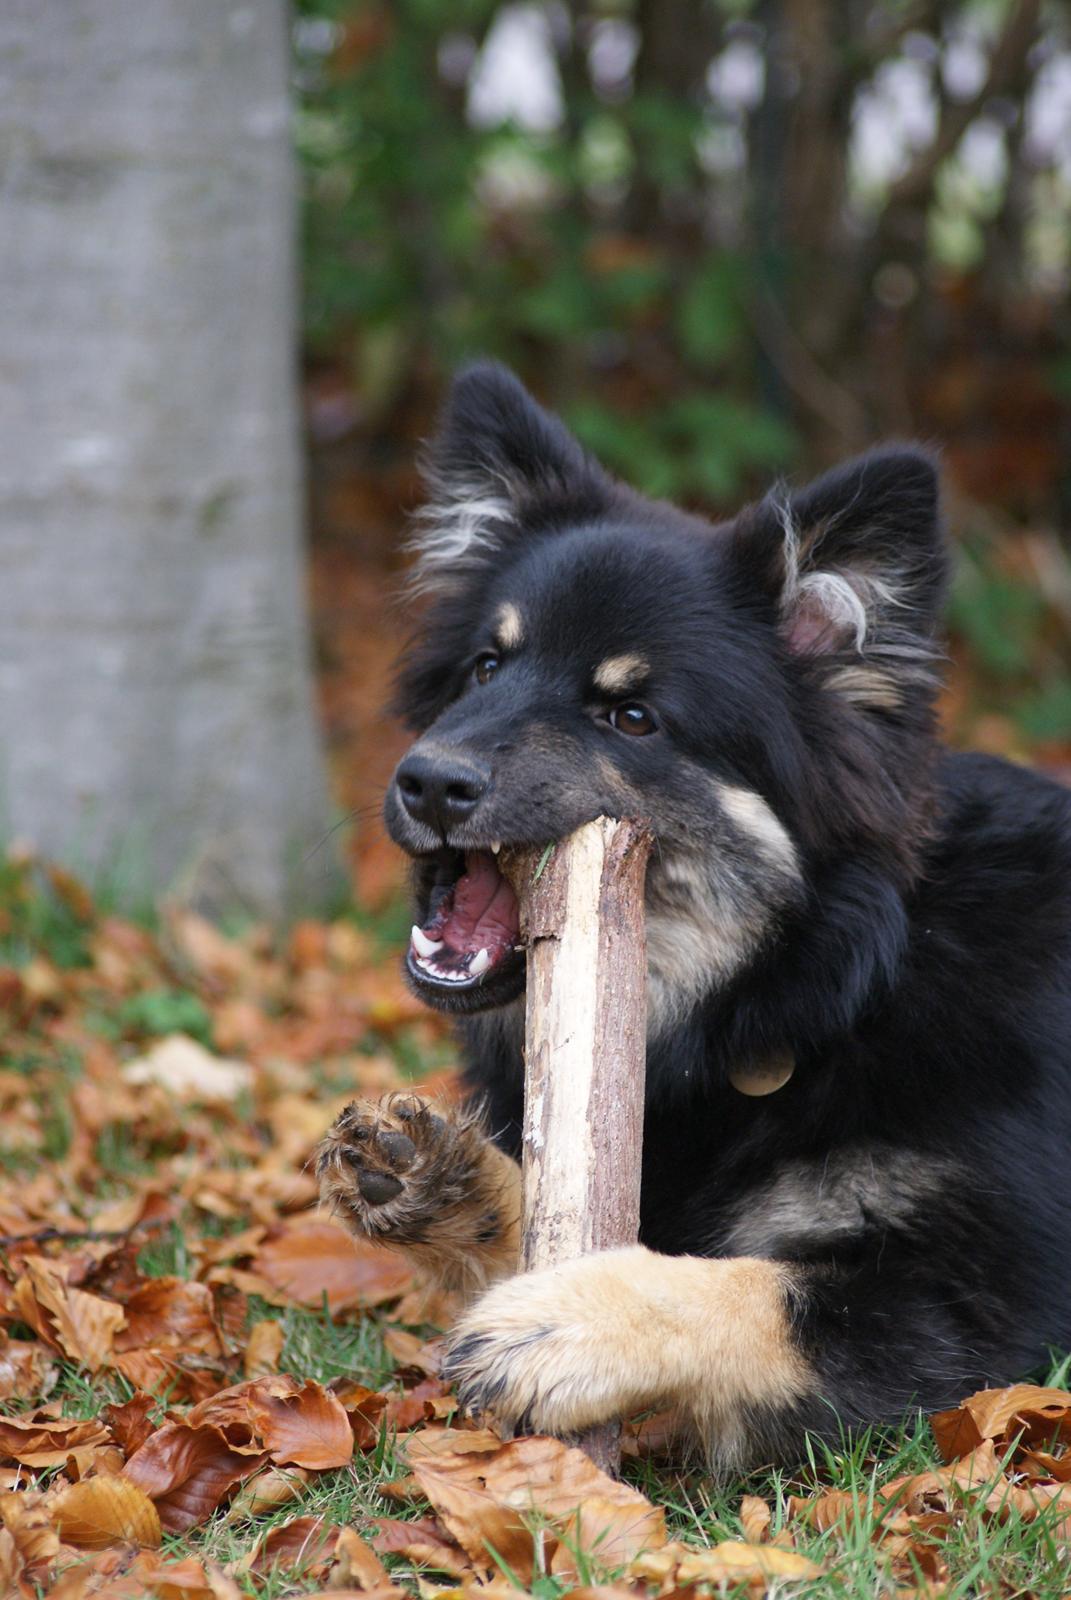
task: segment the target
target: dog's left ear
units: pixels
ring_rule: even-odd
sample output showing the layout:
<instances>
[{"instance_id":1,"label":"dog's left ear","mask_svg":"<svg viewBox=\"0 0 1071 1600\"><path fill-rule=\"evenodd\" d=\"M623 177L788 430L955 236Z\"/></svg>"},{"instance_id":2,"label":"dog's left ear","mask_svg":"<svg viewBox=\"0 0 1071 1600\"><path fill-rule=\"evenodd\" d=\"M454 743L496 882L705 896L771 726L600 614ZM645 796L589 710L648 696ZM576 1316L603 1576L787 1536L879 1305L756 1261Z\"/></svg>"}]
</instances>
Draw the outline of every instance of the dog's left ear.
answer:
<instances>
[{"instance_id":1,"label":"dog's left ear","mask_svg":"<svg viewBox=\"0 0 1071 1600\"><path fill-rule=\"evenodd\" d=\"M429 499L417 518L415 586L419 589L450 590L478 564L492 558L522 527L532 529L566 515L576 519L600 515L612 496L612 482L557 418L543 409L509 370L494 362L479 362L461 371L452 383L436 434L423 464Z\"/></svg>"},{"instance_id":2,"label":"dog's left ear","mask_svg":"<svg viewBox=\"0 0 1071 1600\"><path fill-rule=\"evenodd\" d=\"M745 570L776 602L782 636L792 654L806 659L825 675L827 685L859 704L891 710L899 704L908 682L931 683L936 631L944 593L947 564L939 516L937 470L932 456L917 447L903 446L873 450L828 473L796 493L775 492L738 522L734 543Z\"/></svg>"}]
</instances>

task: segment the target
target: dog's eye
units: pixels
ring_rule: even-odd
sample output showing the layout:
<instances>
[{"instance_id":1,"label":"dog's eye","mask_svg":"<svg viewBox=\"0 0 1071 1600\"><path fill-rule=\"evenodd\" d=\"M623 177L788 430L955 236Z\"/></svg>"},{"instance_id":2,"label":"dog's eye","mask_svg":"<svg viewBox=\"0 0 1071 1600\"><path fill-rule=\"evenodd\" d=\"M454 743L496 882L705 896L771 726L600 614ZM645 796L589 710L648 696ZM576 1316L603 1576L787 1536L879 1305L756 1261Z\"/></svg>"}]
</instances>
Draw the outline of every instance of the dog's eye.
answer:
<instances>
[{"instance_id":1,"label":"dog's eye","mask_svg":"<svg viewBox=\"0 0 1071 1600\"><path fill-rule=\"evenodd\" d=\"M492 652L485 652L477 657L474 668L474 676L477 683L481 685L487 684L498 669L500 664L499 656Z\"/></svg>"},{"instance_id":2,"label":"dog's eye","mask_svg":"<svg viewBox=\"0 0 1071 1600\"><path fill-rule=\"evenodd\" d=\"M643 736L656 732L657 724L653 715L645 706L637 703L628 703L613 708L609 713L608 719L612 727L618 731L633 736Z\"/></svg>"}]
</instances>

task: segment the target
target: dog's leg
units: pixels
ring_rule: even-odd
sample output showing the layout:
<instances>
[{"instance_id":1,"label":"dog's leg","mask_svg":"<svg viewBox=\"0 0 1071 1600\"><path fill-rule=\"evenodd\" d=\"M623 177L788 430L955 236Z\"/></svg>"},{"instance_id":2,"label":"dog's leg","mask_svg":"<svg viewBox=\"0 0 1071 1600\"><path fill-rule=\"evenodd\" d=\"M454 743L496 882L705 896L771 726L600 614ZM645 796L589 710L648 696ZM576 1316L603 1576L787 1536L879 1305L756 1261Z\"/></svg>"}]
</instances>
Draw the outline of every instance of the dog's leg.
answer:
<instances>
[{"instance_id":1,"label":"dog's leg","mask_svg":"<svg viewBox=\"0 0 1071 1600\"><path fill-rule=\"evenodd\" d=\"M884 1269L787 1263L758 1258L665 1257L638 1246L585 1257L498 1284L465 1312L449 1336L445 1375L457 1381L462 1400L473 1412L490 1411L506 1427L567 1435L651 1407L676 1409L683 1432L696 1435L714 1469L725 1472L802 1459L808 1431L837 1440L844 1425L898 1419L913 1406L938 1407L1014 1368L1010 1354L993 1342L987 1290L941 1295L927 1279L926 1262L905 1255Z\"/></svg>"},{"instance_id":2,"label":"dog's leg","mask_svg":"<svg viewBox=\"0 0 1071 1600\"><path fill-rule=\"evenodd\" d=\"M816 1390L816 1375L793 1335L793 1299L800 1285L794 1268L768 1259L665 1257L638 1246L596 1254L518 1277L493 1288L463 1315L449 1337L445 1375L457 1380L462 1401L474 1412L489 1411L508 1427L570 1435L595 1424L652 1406L678 1408L725 1467L749 1463L764 1419L793 1411Z\"/></svg>"},{"instance_id":3,"label":"dog's leg","mask_svg":"<svg viewBox=\"0 0 1071 1600\"><path fill-rule=\"evenodd\" d=\"M357 1232L377 1242L402 1249L413 1262L428 1287L472 1293L518 1269L520 1231L520 1168L486 1136L479 1113L466 1105L432 1105L413 1094L394 1094L378 1102L354 1102L341 1114L319 1149L317 1163L322 1199Z\"/></svg>"}]
</instances>

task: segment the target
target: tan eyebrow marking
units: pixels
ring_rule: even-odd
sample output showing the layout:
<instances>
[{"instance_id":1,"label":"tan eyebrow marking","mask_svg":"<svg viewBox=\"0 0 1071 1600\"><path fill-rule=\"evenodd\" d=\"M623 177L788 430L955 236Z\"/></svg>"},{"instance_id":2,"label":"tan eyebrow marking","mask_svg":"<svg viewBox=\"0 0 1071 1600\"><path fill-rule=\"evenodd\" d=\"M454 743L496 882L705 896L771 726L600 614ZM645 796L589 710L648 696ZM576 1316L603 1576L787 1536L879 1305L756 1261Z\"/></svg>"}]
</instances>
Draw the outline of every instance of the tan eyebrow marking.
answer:
<instances>
[{"instance_id":1,"label":"tan eyebrow marking","mask_svg":"<svg viewBox=\"0 0 1071 1600\"><path fill-rule=\"evenodd\" d=\"M594 671L594 683L596 688L608 694L620 694L638 689L647 677L650 670L648 662L640 654L625 654L618 656L605 658Z\"/></svg>"},{"instance_id":2,"label":"tan eyebrow marking","mask_svg":"<svg viewBox=\"0 0 1071 1600\"><path fill-rule=\"evenodd\" d=\"M500 647L505 650L518 648L524 641L524 626L520 611L514 603L506 602L500 608L496 616L495 629L495 638Z\"/></svg>"}]
</instances>

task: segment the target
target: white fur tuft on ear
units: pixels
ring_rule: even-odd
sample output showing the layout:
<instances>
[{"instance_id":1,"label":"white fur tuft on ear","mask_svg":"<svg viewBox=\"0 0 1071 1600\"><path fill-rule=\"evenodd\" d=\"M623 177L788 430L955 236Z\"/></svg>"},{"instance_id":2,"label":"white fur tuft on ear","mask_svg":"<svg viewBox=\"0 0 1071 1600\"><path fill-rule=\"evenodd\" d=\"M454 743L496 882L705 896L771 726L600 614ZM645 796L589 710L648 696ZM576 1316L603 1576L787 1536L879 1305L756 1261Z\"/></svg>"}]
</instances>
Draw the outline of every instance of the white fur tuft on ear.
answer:
<instances>
[{"instance_id":1,"label":"white fur tuft on ear","mask_svg":"<svg viewBox=\"0 0 1071 1600\"><path fill-rule=\"evenodd\" d=\"M777 509L783 533L784 580L781 607L786 636L793 650L818 655L849 649L863 655L878 621L905 604L903 587L888 572L880 576L861 565L853 568L819 566L823 530L811 530L804 539L787 499L778 500Z\"/></svg>"},{"instance_id":2,"label":"white fur tuft on ear","mask_svg":"<svg viewBox=\"0 0 1071 1600\"><path fill-rule=\"evenodd\" d=\"M489 482L453 482L428 472L429 502L413 516L414 532L408 543L416 558L410 579L410 591L417 594L450 589L462 578L472 557L494 548L504 532L515 520L515 507L503 478L501 493L492 493Z\"/></svg>"}]
</instances>

